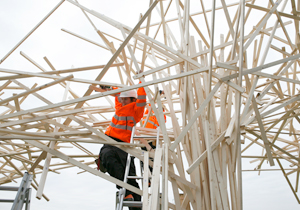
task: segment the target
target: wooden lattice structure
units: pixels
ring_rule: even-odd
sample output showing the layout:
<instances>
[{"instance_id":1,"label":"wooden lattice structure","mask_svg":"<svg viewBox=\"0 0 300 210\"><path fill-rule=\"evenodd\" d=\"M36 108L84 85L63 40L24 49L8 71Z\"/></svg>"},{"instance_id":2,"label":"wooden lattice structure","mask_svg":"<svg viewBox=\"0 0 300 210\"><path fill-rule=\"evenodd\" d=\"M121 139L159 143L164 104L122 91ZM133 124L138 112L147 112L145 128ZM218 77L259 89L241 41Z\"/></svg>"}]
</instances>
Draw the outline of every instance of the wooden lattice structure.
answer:
<instances>
[{"instance_id":1,"label":"wooden lattice structure","mask_svg":"<svg viewBox=\"0 0 300 210\"><path fill-rule=\"evenodd\" d=\"M23 176L25 170L35 175L42 174L41 179L31 183L37 190L37 197L41 198L48 171L56 171L72 167L78 167L89 173L125 187L139 194L143 194L142 190L134 188L111 177L97 170L94 161L98 154L89 150L90 145L100 147L103 143L116 145L140 159L144 161L141 144L127 145L117 143L103 134L114 112L114 104L109 94L144 87L147 93L148 101L160 123L161 137L161 149L148 154L154 158L154 166L158 167L153 173L153 186L161 182L162 202L163 209L228 209L237 210L242 209L242 157L257 163L253 170L281 170L298 202L299 164L299 112L299 59L300 41L299 36L300 2L294 0L262 1L250 0L232 1L226 0L212 1L176 0L154 1L147 2L148 8L132 28L97 12L96 8L88 8L74 0L62 0L23 38L0 61L1 82L0 147L0 184L8 183ZM57 69L49 59L45 56L46 65L37 62L23 51L21 55L35 66L33 71L5 68L1 66L47 19L51 17L62 4L69 4L81 10L82 16L95 31L99 40L92 40L68 29L61 29L69 36L87 44L99 47L104 58L100 64L66 69ZM103 93L95 92L93 87L98 85L116 86L120 89ZM136 128L140 135L154 136L157 131L144 128L140 123ZM155 205L158 201L158 188L152 187L151 192L152 199L148 206ZM162 107L166 110L167 124L164 123ZM53 155L61 161L54 164L50 161ZM165 93L162 97L158 97L158 89L163 89ZM170 195L175 203L169 201L166 195ZM115 29L108 30L104 24ZM101 20L101 24L94 23ZM55 95L55 101L51 95Z\"/></svg>"}]
</instances>

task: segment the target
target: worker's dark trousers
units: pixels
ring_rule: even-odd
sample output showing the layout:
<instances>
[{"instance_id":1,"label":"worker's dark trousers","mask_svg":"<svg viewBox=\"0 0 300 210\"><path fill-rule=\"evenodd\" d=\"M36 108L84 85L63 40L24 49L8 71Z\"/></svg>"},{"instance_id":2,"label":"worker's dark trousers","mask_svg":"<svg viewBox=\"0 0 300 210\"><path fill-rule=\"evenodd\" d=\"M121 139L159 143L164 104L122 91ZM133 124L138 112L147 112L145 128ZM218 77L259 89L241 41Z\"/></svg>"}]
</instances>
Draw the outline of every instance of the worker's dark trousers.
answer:
<instances>
[{"instance_id":1,"label":"worker's dark trousers","mask_svg":"<svg viewBox=\"0 0 300 210\"><path fill-rule=\"evenodd\" d=\"M116 178L122 181L124 180L124 176L127 158L127 153L120 149L111 145L105 145L101 148L100 153L100 159L103 165L107 170L107 171L111 176ZM129 172L129 176L136 176L136 171L133 159L132 157L131 160ZM128 190L126 190L126 196L130 194L132 194L134 198L135 201L139 201L141 200L141 196L134 193ZM139 186L135 179L130 179L126 182L138 188L139 188ZM116 186L119 190L121 187L117 185L118 186ZM120 141L119 139L115 139L115 140Z\"/></svg>"}]
</instances>

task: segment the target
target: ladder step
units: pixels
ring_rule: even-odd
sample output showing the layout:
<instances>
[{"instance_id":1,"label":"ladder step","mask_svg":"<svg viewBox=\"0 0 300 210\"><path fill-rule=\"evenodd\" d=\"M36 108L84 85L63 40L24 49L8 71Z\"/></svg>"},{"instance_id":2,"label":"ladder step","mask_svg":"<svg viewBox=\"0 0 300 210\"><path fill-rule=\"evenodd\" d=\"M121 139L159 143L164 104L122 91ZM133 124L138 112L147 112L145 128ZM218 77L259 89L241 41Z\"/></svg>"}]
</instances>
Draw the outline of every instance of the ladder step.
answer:
<instances>
[{"instance_id":1,"label":"ladder step","mask_svg":"<svg viewBox=\"0 0 300 210\"><path fill-rule=\"evenodd\" d=\"M18 191L19 189L19 187L15 187L5 186L0 186L0 190L7 191Z\"/></svg>"},{"instance_id":2,"label":"ladder step","mask_svg":"<svg viewBox=\"0 0 300 210\"><path fill-rule=\"evenodd\" d=\"M15 201L12 199L0 199L0 203L4 202L13 203Z\"/></svg>"},{"instance_id":3,"label":"ladder step","mask_svg":"<svg viewBox=\"0 0 300 210\"><path fill-rule=\"evenodd\" d=\"M146 138L155 139L158 137L154 136L135 136L133 137L134 139L141 138Z\"/></svg>"},{"instance_id":4,"label":"ladder step","mask_svg":"<svg viewBox=\"0 0 300 210\"><path fill-rule=\"evenodd\" d=\"M143 177L139 176L129 176L126 178L131 179L143 179Z\"/></svg>"},{"instance_id":5,"label":"ladder step","mask_svg":"<svg viewBox=\"0 0 300 210\"><path fill-rule=\"evenodd\" d=\"M142 207L142 201L123 201L123 206L132 207Z\"/></svg>"}]
</instances>

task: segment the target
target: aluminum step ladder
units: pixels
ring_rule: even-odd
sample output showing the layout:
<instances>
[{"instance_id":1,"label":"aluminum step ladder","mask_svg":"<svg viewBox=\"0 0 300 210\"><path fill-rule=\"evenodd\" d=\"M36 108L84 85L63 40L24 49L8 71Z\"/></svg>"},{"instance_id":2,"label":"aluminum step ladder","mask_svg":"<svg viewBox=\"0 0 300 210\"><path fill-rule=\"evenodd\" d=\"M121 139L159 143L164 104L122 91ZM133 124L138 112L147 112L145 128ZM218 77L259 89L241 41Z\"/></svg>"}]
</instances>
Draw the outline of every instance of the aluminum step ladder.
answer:
<instances>
[{"instance_id":1,"label":"aluminum step ladder","mask_svg":"<svg viewBox=\"0 0 300 210\"><path fill-rule=\"evenodd\" d=\"M13 203L11 210L20 210L23 208L24 202L25 204L25 210L30 210L31 192L31 188L28 187L31 185L32 179L32 175L25 171L20 187L18 187L0 186L0 190L7 191L17 191L17 193L15 199L0 199L0 202L9 202Z\"/></svg>"},{"instance_id":2,"label":"aluminum step ladder","mask_svg":"<svg viewBox=\"0 0 300 210\"><path fill-rule=\"evenodd\" d=\"M129 176L129 171L131 159L132 156L128 153L125 171L124 178L123 182L127 183L128 179L142 179L143 187L143 199L147 199L148 200L149 199L144 197L148 195L148 180L149 176L148 173L150 173L149 168L149 154L147 151L143 151L144 155L144 167L143 175L141 176ZM124 199L126 192L126 190L127 189L123 188L118 192L117 197L118 197L117 201L116 210L123 210L123 207L133 207L142 208L143 204L143 201L124 201ZM135 134L135 125L132 130L132 134L131 136L130 143L134 143L134 139L138 139L143 138L152 139L150 138L156 139L156 145L160 144L159 143L159 127L155 130L157 130L157 135L155 136L134 136Z\"/></svg>"}]
</instances>

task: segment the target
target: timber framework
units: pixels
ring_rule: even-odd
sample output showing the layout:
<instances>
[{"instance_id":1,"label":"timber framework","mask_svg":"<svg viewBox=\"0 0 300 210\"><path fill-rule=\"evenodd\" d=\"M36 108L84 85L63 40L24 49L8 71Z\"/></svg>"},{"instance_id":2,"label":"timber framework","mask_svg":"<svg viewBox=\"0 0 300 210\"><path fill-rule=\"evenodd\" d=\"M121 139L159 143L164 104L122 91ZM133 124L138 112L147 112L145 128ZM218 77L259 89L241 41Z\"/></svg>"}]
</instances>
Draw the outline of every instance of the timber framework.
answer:
<instances>
[{"instance_id":1,"label":"timber framework","mask_svg":"<svg viewBox=\"0 0 300 210\"><path fill-rule=\"evenodd\" d=\"M115 93L144 87L147 94L147 99L160 125L160 151L148 154L155 159L149 163L160 168L153 171L152 178L157 184L162 183L161 189L151 189L152 206L161 201L162 209L243 210L242 162L250 160L255 171L280 171L296 200L300 203L298 195L300 158L300 131L300 91L299 87L300 41L299 25L300 15L300 1L292 0L263 1L249 0L214 0L210 1L198 0L145 0L147 6L130 26L98 12L97 8L90 8L75 0L61 0L9 50L0 56L0 184L5 184L22 177L26 171L34 175L32 185L37 191L37 197L48 199L43 191L49 173L76 166L89 174L95 175L142 195L143 191L133 187L97 170L94 161L99 152L91 149L106 144L114 144L144 162L141 144L127 144L117 143L104 134L114 112L114 104L109 95ZM98 62L70 68L57 68L55 63L65 61L64 66L71 66L70 60L61 55L61 60L57 61L29 50L25 52L20 50L25 43L35 43L30 39L66 5L75 9L94 34L88 38L81 30L73 31L67 28L54 28L75 42L98 50L98 54L92 53L89 57L97 57ZM32 65L31 69L9 67L10 59L15 58L18 51L22 59ZM135 135L156 136L156 130L148 129L138 122ZM100 85L118 87L119 89L101 93L93 90ZM56 52L64 48L65 44L58 44ZM54 45L58 43L54 36L49 41ZM159 89L164 91L163 97L159 97ZM159 200L159 193L170 196L164 196ZM40 179L36 180L36 174L41 174ZM164 114L168 117L165 124Z\"/></svg>"}]
</instances>

